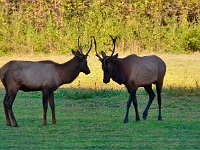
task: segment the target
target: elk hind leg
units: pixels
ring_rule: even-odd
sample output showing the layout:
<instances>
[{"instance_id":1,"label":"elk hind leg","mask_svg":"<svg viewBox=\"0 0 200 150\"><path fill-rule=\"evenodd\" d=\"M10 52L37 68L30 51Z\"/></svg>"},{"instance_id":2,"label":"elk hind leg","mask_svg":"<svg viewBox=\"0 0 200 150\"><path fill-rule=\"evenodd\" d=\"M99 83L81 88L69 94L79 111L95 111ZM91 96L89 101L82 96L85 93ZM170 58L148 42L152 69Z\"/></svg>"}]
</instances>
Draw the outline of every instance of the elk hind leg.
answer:
<instances>
[{"instance_id":1,"label":"elk hind leg","mask_svg":"<svg viewBox=\"0 0 200 150\"><path fill-rule=\"evenodd\" d=\"M7 103L8 99L7 101L8 97L8 95L6 92L6 94L3 101L4 109L5 114L6 118L6 124L7 126L11 126L10 118L8 112L8 101Z\"/></svg>"},{"instance_id":2,"label":"elk hind leg","mask_svg":"<svg viewBox=\"0 0 200 150\"><path fill-rule=\"evenodd\" d=\"M3 104L4 104L4 108L6 119L6 125L10 126L11 125L10 121L11 120L9 119L11 118L13 126L17 127L18 125L13 112L12 108L13 102L16 96L16 93L14 92L10 92L12 93L6 93L6 96L5 96ZM10 118L9 118L9 114L10 116Z\"/></svg>"},{"instance_id":3,"label":"elk hind leg","mask_svg":"<svg viewBox=\"0 0 200 150\"><path fill-rule=\"evenodd\" d=\"M144 87L149 96L149 100L147 105L143 113L143 120L147 120L146 119L148 115L148 111L154 99L155 95L152 89L152 85L149 85Z\"/></svg>"}]
</instances>

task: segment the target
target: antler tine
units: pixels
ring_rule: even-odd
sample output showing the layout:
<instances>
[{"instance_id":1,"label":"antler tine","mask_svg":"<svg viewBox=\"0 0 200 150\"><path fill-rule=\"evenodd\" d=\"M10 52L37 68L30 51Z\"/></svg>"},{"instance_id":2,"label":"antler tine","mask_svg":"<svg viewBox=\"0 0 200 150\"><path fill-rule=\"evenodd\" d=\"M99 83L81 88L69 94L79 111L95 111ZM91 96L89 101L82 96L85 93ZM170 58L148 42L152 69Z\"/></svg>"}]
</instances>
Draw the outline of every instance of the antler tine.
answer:
<instances>
[{"instance_id":1,"label":"antler tine","mask_svg":"<svg viewBox=\"0 0 200 150\"><path fill-rule=\"evenodd\" d=\"M111 38L113 42L114 48L113 46L113 50L111 50L112 52L111 57L112 57L115 51L115 46L117 45L115 45L117 37L117 35L114 39L111 35L109 35Z\"/></svg>"},{"instance_id":2,"label":"antler tine","mask_svg":"<svg viewBox=\"0 0 200 150\"><path fill-rule=\"evenodd\" d=\"M82 47L80 43L80 35L78 38L78 47L81 53L83 54L82 49Z\"/></svg>"},{"instance_id":3,"label":"antler tine","mask_svg":"<svg viewBox=\"0 0 200 150\"><path fill-rule=\"evenodd\" d=\"M90 47L87 53L86 54L87 57L90 51L91 51L92 45L92 38L91 41Z\"/></svg>"},{"instance_id":4,"label":"antler tine","mask_svg":"<svg viewBox=\"0 0 200 150\"><path fill-rule=\"evenodd\" d=\"M98 53L97 50L96 40L94 36L92 36L94 40L94 43L96 55L99 59L99 60L103 60L102 59Z\"/></svg>"}]
</instances>

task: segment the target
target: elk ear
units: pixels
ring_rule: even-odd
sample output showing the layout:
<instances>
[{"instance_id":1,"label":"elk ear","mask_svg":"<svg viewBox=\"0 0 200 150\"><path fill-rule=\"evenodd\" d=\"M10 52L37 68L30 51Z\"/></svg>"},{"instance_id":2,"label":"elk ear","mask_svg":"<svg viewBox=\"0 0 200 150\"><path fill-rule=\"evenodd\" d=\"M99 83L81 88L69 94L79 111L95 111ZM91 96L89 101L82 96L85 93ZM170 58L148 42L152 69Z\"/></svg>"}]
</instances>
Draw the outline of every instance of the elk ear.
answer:
<instances>
[{"instance_id":1,"label":"elk ear","mask_svg":"<svg viewBox=\"0 0 200 150\"><path fill-rule=\"evenodd\" d=\"M78 49L77 51L77 55L79 59L83 59L84 57L84 56Z\"/></svg>"},{"instance_id":2,"label":"elk ear","mask_svg":"<svg viewBox=\"0 0 200 150\"><path fill-rule=\"evenodd\" d=\"M84 58L80 51L77 50L77 52L72 49L72 53L73 55L78 57L79 59L83 59Z\"/></svg>"},{"instance_id":3,"label":"elk ear","mask_svg":"<svg viewBox=\"0 0 200 150\"><path fill-rule=\"evenodd\" d=\"M106 53L103 51L101 51L102 56L103 58L106 57Z\"/></svg>"},{"instance_id":4,"label":"elk ear","mask_svg":"<svg viewBox=\"0 0 200 150\"><path fill-rule=\"evenodd\" d=\"M71 50L73 55L76 56L77 55L77 51L76 53L73 49Z\"/></svg>"},{"instance_id":5,"label":"elk ear","mask_svg":"<svg viewBox=\"0 0 200 150\"><path fill-rule=\"evenodd\" d=\"M118 57L118 52L116 55L112 56L112 61L115 61Z\"/></svg>"}]
</instances>

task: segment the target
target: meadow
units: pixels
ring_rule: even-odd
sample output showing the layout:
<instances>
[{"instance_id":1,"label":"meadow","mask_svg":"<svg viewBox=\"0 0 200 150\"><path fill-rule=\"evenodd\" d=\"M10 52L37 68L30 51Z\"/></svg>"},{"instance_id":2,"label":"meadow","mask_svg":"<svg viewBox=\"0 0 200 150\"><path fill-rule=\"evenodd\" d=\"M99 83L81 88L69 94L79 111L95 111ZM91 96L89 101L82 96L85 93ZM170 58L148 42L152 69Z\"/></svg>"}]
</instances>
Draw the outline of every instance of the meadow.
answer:
<instances>
[{"instance_id":1,"label":"meadow","mask_svg":"<svg viewBox=\"0 0 200 150\"><path fill-rule=\"evenodd\" d=\"M112 46L112 42L108 35L118 36L116 51L121 58L131 53L142 55L157 54L166 62L167 68L162 94L162 113L163 121L157 121L158 109L156 97L149 111L149 115L146 121L135 122L135 114L133 106L130 110L129 123L124 125L123 121L126 109L126 103L129 95L124 86L116 84L112 81L108 84L103 84L103 73L101 69L101 64L95 56L94 50L91 51L88 58L88 64L92 73L87 76L81 72L79 77L71 84L61 86L55 93L56 113L57 125L51 125L51 112L49 107L47 116L48 126L42 126L42 115L43 113L41 92L31 92L29 93L19 92L13 105L13 111L20 127L6 126L3 106L0 107L0 149L104 149L196 149L200 149L200 52L200 26L199 22L200 8L199 0L170 0L166 1L158 0L132 1L110 0L72 0L62 1L58 0L44 1L38 0L30 1L6 1L0 0L0 67L10 60L31 60L35 61L47 59L62 63L72 58L71 49L77 47L77 39L80 35L84 53L89 45L91 36L96 36L98 51L105 50L107 53ZM148 96L142 88L138 89L137 94L140 117L147 104ZM5 92L1 83L0 86L0 99L3 100Z\"/></svg>"},{"instance_id":2,"label":"meadow","mask_svg":"<svg viewBox=\"0 0 200 150\"><path fill-rule=\"evenodd\" d=\"M83 73L71 84L62 86L55 93L56 112L57 124L55 125L51 124L51 112L49 107L48 112L48 126L42 126L42 113L43 115L41 96L41 92L31 92L29 93L19 92L13 106L14 112L20 127L9 127L5 125L5 118L3 106L0 109L0 149L200 149L200 109L200 86L200 53L196 53L187 55L157 54L167 63L167 68L162 95L162 111L163 121L157 121L158 110L156 97L149 111L149 115L146 121L135 122L135 113L133 107L130 111L130 120L128 124L123 123L126 107L126 102L128 98L128 93L123 85L118 85L113 82L105 85L102 81L103 76L100 63L92 54L88 59L88 64L92 73L87 76ZM16 56L7 56L1 57L0 66L13 59L24 60L32 60L34 61L48 59L61 63L70 59L72 57L60 56L29 56L20 55ZM138 103L140 118L147 103L148 96L141 87L137 92ZM0 85L0 99L3 99L5 93L2 85Z\"/></svg>"}]
</instances>

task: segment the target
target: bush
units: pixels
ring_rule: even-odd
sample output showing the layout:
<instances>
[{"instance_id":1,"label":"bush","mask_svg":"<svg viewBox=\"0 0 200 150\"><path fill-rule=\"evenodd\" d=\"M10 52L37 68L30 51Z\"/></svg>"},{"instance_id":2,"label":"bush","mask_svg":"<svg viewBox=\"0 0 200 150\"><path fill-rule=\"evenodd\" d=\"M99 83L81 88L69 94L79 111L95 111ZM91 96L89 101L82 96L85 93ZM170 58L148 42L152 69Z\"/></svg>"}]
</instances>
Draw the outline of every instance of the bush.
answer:
<instances>
[{"instance_id":1,"label":"bush","mask_svg":"<svg viewBox=\"0 0 200 150\"><path fill-rule=\"evenodd\" d=\"M197 0L192 0L188 1L184 0L180 2L170 1L129 1L125 2L118 0L112 1L108 0L102 1L91 1L87 0L69 1L44 1L37 0L33 1L28 1L0 2L0 53L1 55L9 53L27 53L38 54L42 53L46 54L50 53L61 54L65 54L70 52L72 48L77 48L77 39L80 34L83 47L88 47L91 35L96 36L99 51L102 50L108 51L112 46L112 44L108 34L114 35L118 35L118 52L135 53L147 51L150 52L167 52L178 53L199 51L199 38L200 26L195 24L198 24L199 9L199 4Z\"/></svg>"},{"instance_id":2,"label":"bush","mask_svg":"<svg viewBox=\"0 0 200 150\"><path fill-rule=\"evenodd\" d=\"M200 50L200 30L199 30L200 28L196 27L192 28L188 31L188 32L184 38L184 42L183 43L186 50L192 50L190 51L195 52L199 50Z\"/></svg>"}]
</instances>

